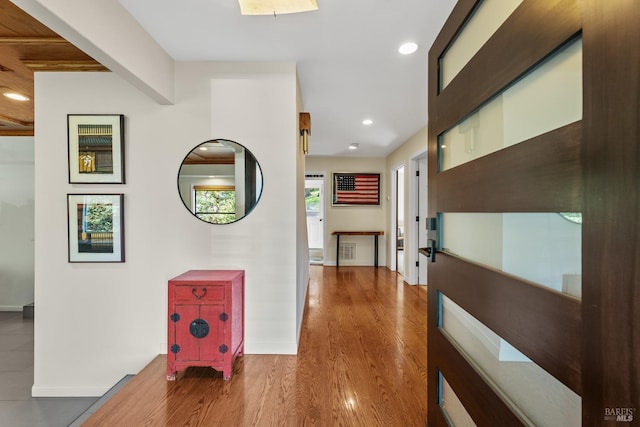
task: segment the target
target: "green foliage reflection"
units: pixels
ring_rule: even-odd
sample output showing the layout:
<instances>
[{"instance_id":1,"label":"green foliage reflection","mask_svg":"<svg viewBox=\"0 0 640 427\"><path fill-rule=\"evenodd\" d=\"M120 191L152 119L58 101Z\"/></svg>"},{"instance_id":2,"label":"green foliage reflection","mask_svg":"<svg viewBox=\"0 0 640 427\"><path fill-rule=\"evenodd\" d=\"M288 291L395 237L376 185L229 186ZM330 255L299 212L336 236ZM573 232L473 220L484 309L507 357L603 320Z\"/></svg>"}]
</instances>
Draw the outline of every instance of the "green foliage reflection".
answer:
<instances>
[{"instance_id":1,"label":"green foliage reflection","mask_svg":"<svg viewBox=\"0 0 640 427\"><path fill-rule=\"evenodd\" d=\"M223 190L195 190L195 215L199 218L207 222L217 224L225 224L233 222L236 220L235 212L236 204L235 191Z\"/></svg>"}]
</instances>

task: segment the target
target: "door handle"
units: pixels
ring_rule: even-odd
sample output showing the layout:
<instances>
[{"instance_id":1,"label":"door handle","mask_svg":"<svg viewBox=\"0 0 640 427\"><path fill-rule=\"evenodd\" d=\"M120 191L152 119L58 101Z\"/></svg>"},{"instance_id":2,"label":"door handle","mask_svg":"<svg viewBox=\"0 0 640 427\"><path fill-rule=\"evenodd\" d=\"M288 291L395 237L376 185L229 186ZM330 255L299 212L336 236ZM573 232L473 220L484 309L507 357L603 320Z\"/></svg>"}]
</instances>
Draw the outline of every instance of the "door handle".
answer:
<instances>
[{"instance_id":1,"label":"door handle","mask_svg":"<svg viewBox=\"0 0 640 427\"><path fill-rule=\"evenodd\" d=\"M427 242L427 246L425 249L425 254L430 262L435 262L437 242L435 238L428 238ZM427 232L429 237L437 237L438 221L438 217L431 217L426 219L426 226Z\"/></svg>"},{"instance_id":2,"label":"door handle","mask_svg":"<svg viewBox=\"0 0 640 427\"><path fill-rule=\"evenodd\" d=\"M436 241L432 239L428 239L428 245L425 249L427 257L430 263L431 262L435 262L436 246Z\"/></svg>"}]
</instances>

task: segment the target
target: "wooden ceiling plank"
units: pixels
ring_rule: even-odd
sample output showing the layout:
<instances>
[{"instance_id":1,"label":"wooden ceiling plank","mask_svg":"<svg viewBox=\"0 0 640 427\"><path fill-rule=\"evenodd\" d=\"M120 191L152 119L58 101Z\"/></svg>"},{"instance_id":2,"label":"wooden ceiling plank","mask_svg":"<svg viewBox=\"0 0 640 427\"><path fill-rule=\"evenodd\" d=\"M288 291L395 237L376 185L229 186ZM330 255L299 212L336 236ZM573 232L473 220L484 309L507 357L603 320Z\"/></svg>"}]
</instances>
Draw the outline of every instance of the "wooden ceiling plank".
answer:
<instances>
[{"instance_id":1,"label":"wooden ceiling plank","mask_svg":"<svg viewBox=\"0 0 640 427\"><path fill-rule=\"evenodd\" d=\"M36 71L108 71L108 69L101 64L93 60L54 60L32 59L23 59L22 62L27 68L35 72Z\"/></svg>"},{"instance_id":2,"label":"wooden ceiling plank","mask_svg":"<svg viewBox=\"0 0 640 427\"><path fill-rule=\"evenodd\" d=\"M23 127L29 127L33 126L33 122L29 122L23 121L13 118L6 116L0 115L0 123L7 123L13 125L17 125Z\"/></svg>"},{"instance_id":3,"label":"wooden ceiling plank","mask_svg":"<svg viewBox=\"0 0 640 427\"><path fill-rule=\"evenodd\" d=\"M60 37L52 37L46 36L42 37L30 36L0 36L0 45L53 45L62 44L71 45L68 41Z\"/></svg>"}]
</instances>

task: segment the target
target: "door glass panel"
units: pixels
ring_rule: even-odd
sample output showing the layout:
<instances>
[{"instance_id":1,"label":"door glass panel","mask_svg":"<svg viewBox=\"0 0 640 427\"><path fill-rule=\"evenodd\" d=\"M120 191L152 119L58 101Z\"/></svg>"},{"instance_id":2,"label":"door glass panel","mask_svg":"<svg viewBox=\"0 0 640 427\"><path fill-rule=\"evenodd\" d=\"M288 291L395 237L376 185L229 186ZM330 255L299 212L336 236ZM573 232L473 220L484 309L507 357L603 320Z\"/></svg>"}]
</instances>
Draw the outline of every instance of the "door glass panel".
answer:
<instances>
[{"instance_id":1,"label":"door glass panel","mask_svg":"<svg viewBox=\"0 0 640 427\"><path fill-rule=\"evenodd\" d=\"M576 121L582 119L582 39L576 39L558 51L545 62L456 125L439 136L440 171L446 170Z\"/></svg>"},{"instance_id":2,"label":"door glass panel","mask_svg":"<svg viewBox=\"0 0 640 427\"><path fill-rule=\"evenodd\" d=\"M479 264L488 266L567 294L581 298L581 244L582 224L571 219L581 218L581 214L555 213L443 213L441 217L441 249Z\"/></svg>"},{"instance_id":3,"label":"door glass panel","mask_svg":"<svg viewBox=\"0 0 640 427\"><path fill-rule=\"evenodd\" d=\"M489 382L494 384L500 394L516 413L529 420L533 426L581 426L581 397L552 376L467 312L444 295L441 296L441 327L446 337L461 349L461 353Z\"/></svg>"},{"instance_id":4,"label":"door glass panel","mask_svg":"<svg viewBox=\"0 0 640 427\"><path fill-rule=\"evenodd\" d=\"M444 377L440 371L439 373L440 387L440 395L439 404L450 424L457 427L475 427L476 425L471 417L468 413L460 400Z\"/></svg>"},{"instance_id":5,"label":"door glass panel","mask_svg":"<svg viewBox=\"0 0 640 427\"><path fill-rule=\"evenodd\" d=\"M440 90L444 89L466 64L524 0L483 0L465 23L452 44L442 56L440 62Z\"/></svg>"}]
</instances>

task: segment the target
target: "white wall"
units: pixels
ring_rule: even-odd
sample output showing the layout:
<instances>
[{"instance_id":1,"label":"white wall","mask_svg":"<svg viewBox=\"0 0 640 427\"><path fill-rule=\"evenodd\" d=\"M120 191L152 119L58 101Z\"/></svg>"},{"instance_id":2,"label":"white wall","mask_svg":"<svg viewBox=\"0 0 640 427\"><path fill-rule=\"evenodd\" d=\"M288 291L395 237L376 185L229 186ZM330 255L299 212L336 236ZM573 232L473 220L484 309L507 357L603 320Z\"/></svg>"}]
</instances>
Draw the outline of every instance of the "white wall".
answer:
<instances>
[{"instance_id":1,"label":"white wall","mask_svg":"<svg viewBox=\"0 0 640 427\"><path fill-rule=\"evenodd\" d=\"M386 266L387 255L388 225L389 196L385 158L326 157L322 156L308 156L306 160L306 170L311 171L321 171L325 173L325 229L326 233L324 237L325 245L324 265L336 265L336 237L331 235L331 232L339 230L370 231L384 231L384 235L379 237L378 258L378 266ZM332 206L332 172L368 172L381 174L380 206ZM370 236L341 236L341 242L354 242L357 246L355 260L341 260L339 265L360 265L373 266L374 239Z\"/></svg>"},{"instance_id":2,"label":"white wall","mask_svg":"<svg viewBox=\"0 0 640 427\"><path fill-rule=\"evenodd\" d=\"M0 137L0 311L21 311L23 306L33 302L34 292L34 137Z\"/></svg>"},{"instance_id":3,"label":"white wall","mask_svg":"<svg viewBox=\"0 0 640 427\"><path fill-rule=\"evenodd\" d=\"M34 396L66 396L101 395L124 375L137 372L159 353L166 353L166 294L167 280L189 269L208 268L245 269L246 275L245 353L296 353L297 345L296 293L306 289L305 264L296 253L300 218L296 213L298 176L296 84L295 64L240 64L184 63L176 65L176 104L161 107L112 73L36 73L36 121L35 298L36 302ZM264 175L264 193L254 212L236 223L220 226L200 222L184 208L177 190L177 173L181 160L195 145L213 138L226 138L243 144L257 157ZM73 185L67 184L66 113L119 113L125 115L126 185ZM125 193L125 264L67 263L66 193Z\"/></svg>"}]
</instances>

